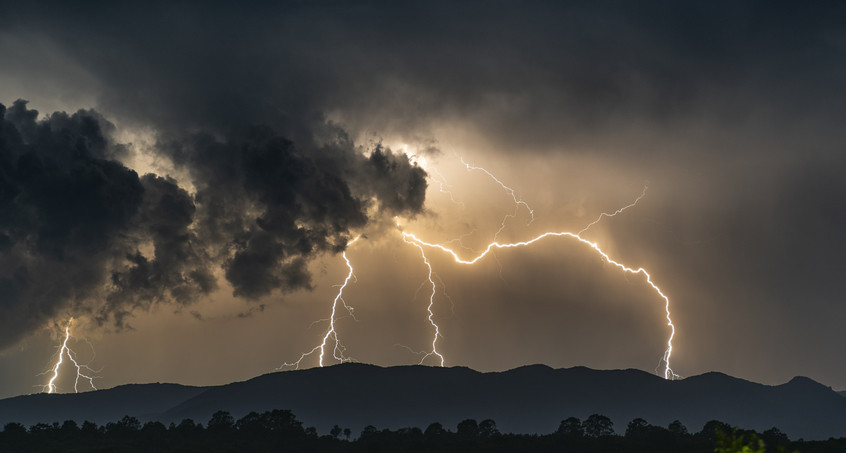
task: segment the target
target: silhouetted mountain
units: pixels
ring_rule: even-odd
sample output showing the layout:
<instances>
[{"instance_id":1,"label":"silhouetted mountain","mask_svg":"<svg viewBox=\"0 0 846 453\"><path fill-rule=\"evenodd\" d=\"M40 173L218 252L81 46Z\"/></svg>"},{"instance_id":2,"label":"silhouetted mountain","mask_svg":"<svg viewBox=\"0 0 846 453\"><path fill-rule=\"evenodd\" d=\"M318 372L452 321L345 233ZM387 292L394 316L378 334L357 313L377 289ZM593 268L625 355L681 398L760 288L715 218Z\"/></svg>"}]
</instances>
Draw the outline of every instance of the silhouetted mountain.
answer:
<instances>
[{"instance_id":1,"label":"silhouetted mountain","mask_svg":"<svg viewBox=\"0 0 846 453\"><path fill-rule=\"evenodd\" d=\"M165 423L190 418L204 424L216 410L226 410L237 418L249 412L290 408L306 426L315 426L323 433L336 424L358 432L366 425L395 429L408 426L424 427L436 421L450 428L465 418L494 419L502 432L547 433L554 431L562 419L573 416L583 419L597 412L613 419L617 432L623 433L627 422L640 416L652 424L665 426L678 418L694 432L713 419L760 431L776 426L793 438L819 439L846 436L846 398L827 387L805 377L796 377L786 384L775 386L762 385L714 372L671 382L639 370L594 370L582 367L556 370L539 364L501 372L480 373L464 367L442 368L420 366L382 367L360 364L346 364L331 367L274 373L227 385L202 388L157 384L127 386L76 395L32 395L0 400L0 423L16 421L28 424L76 419L106 422L128 414L144 420L157 419Z\"/></svg>"},{"instance_id":2,"label":"silhouetted mountain","mask_svg":"<svg viewBox=\"0 0 846 453\"><path fill-rule=\"evenodd\" d=\"M87 420L100 424L115 421L126 415L132 415L142 419L156 419L161 412L206 391L209 387L194 387L175 384L135 384L123 385L109 389L73 394L37 394L14 397L0 400L0 423L18 422L28 426L40 422L52 423L71 419L81 421Z\"/></svg>"}]
</instances>

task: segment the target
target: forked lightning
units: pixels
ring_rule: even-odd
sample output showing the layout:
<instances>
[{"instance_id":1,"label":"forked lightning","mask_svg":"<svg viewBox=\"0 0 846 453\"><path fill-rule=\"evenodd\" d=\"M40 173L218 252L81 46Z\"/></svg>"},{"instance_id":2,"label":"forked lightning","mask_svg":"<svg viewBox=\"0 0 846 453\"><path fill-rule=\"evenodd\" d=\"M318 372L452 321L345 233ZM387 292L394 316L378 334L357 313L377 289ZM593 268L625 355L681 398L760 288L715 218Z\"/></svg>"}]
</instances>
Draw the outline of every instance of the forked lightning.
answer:
<instances>
[{"instance_id":1,"label":"forked lightning","mask_svg":"<svg viewBox=\"0 0 846 453\"><path fill-rule=\"evenodd\" d=\"M52 376L47 384L43 386L45 391L50 394L56 393L58 389L56 383L59 377L62 364L65 356L71 361L76 369L76 375L74 383L74 392L79 393L79 382L81 378L87 380L91 388L96 390L93 380L98 377L93 374L99 372L92 369L88 366L79 364L75 357L75 353L68 345L70 337L70 327L74 318L70 318L65 327L65 333L63 342L57 352L57 360L54 366L49 370L41 374L49 374L52 370ZM92 375L85 374L83 370Z\"/></svg>"},{"instance_id":2,"label":"forked lightning","mask_svg":"<svg viewBox=\"0 0 846 453\"><path fill-rule=\"evenodd\" d=\"M486 174L511 195L515 205L515 211L503 218L500 228L494 236L494 241L488 244L484 250L471 259L464 259L454 250L444 245L451 242L437 244L424 241L412 233L401 231L403 241L417 247L420 251L424 262L428 269L428 279L432 288L428 308L428 319L434 330L434 334L431 351L426 353L423 359L436 354L440 359L441 367L445 360L437 350L437 341L440 336L440 329L434 319L432 309L436 287L432 275L432 268L423 247L438 249L451 255L458 264L473 265L496 249L501 249L528 246L548 237L565 237L574 239L594 250L602 259L627 273L642 275L651 288L657 293L664 302L667 324L670 330L666 349L662 356L659 368L663 367L663 374L665 379L673 379L679 376L673 372L670 362L673 350L673 341L675 334L675 326L672 322L669 299L657 285L653 282L652 277L643 267L633 268L625 265L613 259L595 243L581 236L604 218L613 217L634 206L646 195L647 187L643 189L642 193L631 203L611 213L603 212L592 222L576 233L568 232L546 232L526 241L507 243L501 243L497 241L498 236L506 227L507 220L516 216L521 206L527 210L530 216L529 225L534 219L534 210L516 194L515 190L505 184L498 178L486 169L468 164L462 159L461 161L468 171L480 171Z\"/></svg>"},{"instance_id":3,"label":"forked lightning","mask_svg":"<svg viewBox=\"0 0 846 453\"><path fill-rule=\"evenodd\" d=\"M327 343L331 340L335 341L332 351L332 355L335 360L341 363L353 360L345 355L346 349L341 342L337 333L335 324L337 319L337 313L339 301L343 305L351 317L355 318L353 307L349 306L343 298L343 293L350 281L355 279L353 267L344 250L342 256L348 269L348 273L336 296L333 301L330 317L323 321L329 321L329 326L322 338L322 342L311 350L302 354L297 361L290 363L283 363L278 369L294 367L293 368L298 369L305 358L319 351L319 359L318 364L321 368L324 366ZM350 246L356 242L361 236L357 236L346 245Z\"/></svg>"},{"instance_id":4,"label":"forked lightning","mask_svg":"<svg viewBox=\"0 0 846 453\"><path fill-rule=\"evenodd\" d=\"M427 308L429 322L434 329L432 343L432 350L428 351L423 354L419 364L423 364L427 358L434 356L438 358L440 366L444 367L445 360L442 354L438 351L437 346L438 339L441 335L439 326L434 320L434 315L433 308L436 291L436 285L433 276L433 272L431 264L428 259L422 246L418 243L408 240L403 236L404 241L418 248L421 254L422 259L428 270L427 278L431 287L431 291Z\"/></svg>"},{"instance_id":5,"label":"forked lightning","mask_svg":"<svg viewBox=\"0 0 846 453\"><path fill-rule=\"evenodd\" d=\"M452 256L456 263L468 265L474 264L489 254L492 250L528 246L548 237L565 237L574 239L596 251L605 261L628 273L644 275L645 280L664 301L667 324L671 330L667 343L667 348L662 358L664 365L664 376L667 380L678 376L671 369L670 363L673 349L672 343L675 333L675 327L671 319L669 299L653 281L651 275L642 267L635 269L625 265L613 259L599 247L597 243L585 239L575 233L567 232L546 232L527 241L511 243L503 243L493 242L488 245L483 252L470 259L464 259L457 253L451 249L439 244L430 243L422 240L412 233L402 232L403 238L406 242L411 242L417 245L441 250Z\"/></svg>"}]
</instances>

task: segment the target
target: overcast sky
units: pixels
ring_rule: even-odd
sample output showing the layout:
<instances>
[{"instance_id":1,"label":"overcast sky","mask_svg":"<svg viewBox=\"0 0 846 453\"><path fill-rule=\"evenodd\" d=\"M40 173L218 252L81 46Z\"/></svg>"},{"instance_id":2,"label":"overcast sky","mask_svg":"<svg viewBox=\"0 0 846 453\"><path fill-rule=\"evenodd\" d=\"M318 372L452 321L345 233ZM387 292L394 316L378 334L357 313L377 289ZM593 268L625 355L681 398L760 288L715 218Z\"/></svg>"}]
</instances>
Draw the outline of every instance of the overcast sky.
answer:
<instances>
[{"instance_id":1,"label":"overcast sky","mask_svg":"<svg viewBox=\"0 0 846 453\"><path fill-rule=\"evenodd\" d=\"M672 368L683 377L714 370L773 385L802 374L838 389L846 388L844 295L846 232L846 9L834 2L490 2L271 2L280 4L89 6L35 2L0 9L0 271L0 397L40 391L67 322L73 317L71 345L80 361L98 370L97 386L156 381L203 385L246 379L296 360L321 342L339 285L347 277L344 249L356 275L343 295L357 320L341 309L334 325L350 359L383 365L415 364L432 345L433 327L428 320L428 271L417 248L402 241L401 230L449 247L469 259L492 241L523 241L548 231L573 232L645 195L636 205L582 233L619 263L646 269L667 297L674 325ZM437 281L431 316L441 330L437 345L447 365L497 371L539 362L555 367L636 368L659 373L669 334L662 298L638 275L625 274L573 238L548 238L529 247L497 251L469 267L436 249L424 249ZM59 391L73 391L70 369L63 369ZM468 169L462 161L485 169L514 191L514 196L483 171ZM300 364L316 366L316 354Z\"/></svg>"}]
</instances>

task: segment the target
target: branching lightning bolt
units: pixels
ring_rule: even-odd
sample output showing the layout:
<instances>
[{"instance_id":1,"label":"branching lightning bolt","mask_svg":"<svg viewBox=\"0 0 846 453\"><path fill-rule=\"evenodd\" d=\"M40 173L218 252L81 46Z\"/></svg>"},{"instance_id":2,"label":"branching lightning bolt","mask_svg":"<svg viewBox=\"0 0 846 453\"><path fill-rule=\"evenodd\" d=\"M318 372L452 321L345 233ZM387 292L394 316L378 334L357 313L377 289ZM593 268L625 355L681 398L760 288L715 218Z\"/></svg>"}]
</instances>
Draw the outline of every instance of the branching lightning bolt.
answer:
<instances>
[{"instance_id":1,"label":"branching lightning bolt","mask_svg":"<svg viewBox=\"0 0 846 453\"><path fill-rule=\"evenodd\" d=\"M452 203L456 204L463 208L465 207L465 202L457 201L452 191L450 190L452 187L447 181L445 177L434 167L426 168L429 174L429 178L439 186L439 191L444 194L448 195Z\"/></svg>"},{"instance_id":2,"label":"branching lightning bolt","mask_svg":"<svg viewBox=\"0 0 846 453\"><path fill-rule=\"evenodd\" d=\"M443 355L437 350L437 343L438 339L441 335L439 326L434 320L434 315L433 308L436 291L436 285L434 280L432 267L421 244L407 239L404 233L402 238L405 242L418 248L421 254L422 259L428 270L427 278L431 288L431 292L429 296L429 302L427 307L428 319L434 331L432 343L432 349L423 354L419 363L423 364L426 359L432 356L437 356L440 366L443 367L445 362Z\"/></svg>"},{"instance_id":3,"label":"branching lightning bolt","mask_svg":"<svg viewBox=\"0 0 846 453\"><path fill-rule=\"evenodd\" d=\"M670 333L667 343L667 348L663 355L662 360L665 365L664 370L665 380L677 377L670 367L670 361L673 349L672 343L675 333L675 327L671 319L669 299L653 281L651 275L642 267L635 269L625 265L613 259L594 242L585 239L575 233L567 232L547 232L526 241L507 243L492 242L478 255L470 259L464 259L456 252L440 244L429 243L420 239L412 233L402 232L403 240L414 244L421 248L425 247L438 249L452 256L456 263L468 265L474 264L496 249L502 249L528 246L548 237L566 237L574 239L591 248L601 256L604 260L627 273L644 275L645 280L664 301L667 323L670 329Z\"/></svg>"},{"instance_id":4,"label":"branching lightning bolt","mask_svg":"<svg viewBox=\"0 0 846 453\"><path fill-rule=\"evenodd\" d=\"M340 363L351 362L353 359L345 355L346 349L340 341L336 328L337 313L339 302L348 311L349 315L355 319L353 307L347 305L343 297L343 293L350 281L355 280L354 269L344 250L342 256L348 269L348 273L343 283L339 286L339 290L333 301L330 317L324 321L329 321L329 327L322 338L322 342L311 350L302 354L297 361L290 363L284 363L276 369L295 367L293 368L298 369L305 358L319 352L319 359L318 363L320 367L324 366L325 357L327 346L331 339L335 342L332 351L332 357ZM361 236L357 236L347 244L349 246L356 242Z\"/></svg>"},{"instance_id":5,"label":"branching lightning bolt","mask_svg":"<svg viewBox=\"0 0 846 453\"><path fill-rule=\"evenodd\" d=\"M633 268L613 259L594 242L581 236L604 218L613 217L634 206L646 195L647 186L633 202L611 213L603 212L592 222L576 233L548 231L529 240L517 242L499 242L498 237L505 229L509 220L517 216L521 208L525 208L530 218L527 225L534 221L534 210L517 195L516 191L504 183L487 169L469 164L462 159L462 163L468 171L481 171L496 182L502 189L509 193L515 205L514 211L503 218L499 229L494 235L493 240L480 252L471 250L462 244L462 237L441 244L426 242L410 232L401 231L403 241L417 248L427 270L427 276L421 287L427 286L431 288L427 308L427 319L433 331L430 351L417 351L403 345L398 345L421 357L419 364L434 356L440 366L444 366L445 358L438 348L438 343L442 335L433 310L437 289L436 276L426 252L426 248L438 249L450 255L456 263L467 265L474 264L490 254L496 258L495 250L522 247L527 247L546 238L563 237L574 239L592 249L604 260L626 273L642 276L646 282L664 302L664 308L670 333L658 368L663 364L663 374L665 379L677 378L671 367L675 329L670 310L670 300L653 280L651 275L644 267ZM353 267L344 251L343 256L349 271L333 302L330 317L324 321L329 321L329 327L322 338L322 342L309 351L302 354L298 360L292 363L285 363L278 368L289 367L299 368L306 357L319 353L319 366L324 366L326 351L333 340L332 357L339 362L348 362L353 360L345 356L345 347L341 344L336 328L337 313L339 302L353 315L352 308L347 305L343 298L343 293L350 281L355 278ZM448 194L454 203L464 205L456 201L443 176L434 169L428 169L434 176L430 178L438 184L442 193ZM475 255L473 258L466 259L447 245L457 242L459 246ZM396 225L402 229L398 220ZM358 237L349 243L354 243Z\"/></svg>"},{"instance_id":6,"label":"branching lightning bolt","mask_svg":"<svg viewBox=\"0 0 846 453\"><path fill-rule=\"evenodd\" d=\"M477 229L474 229L457 237L443 243L446 244L456 243L463 248L472 252L477 252L463 243L464 239L476 233Z\"/></svg>"},{"instance_id":7,"label":"branching lightning bolt","mask_svg":"<svg viewBox=\"0 0 846 453\"><path fill-rule=\"evenodd\" d=\"M437 343L441 335L439 325L435 322L433 308L437 287L433 276L434 272L422 246L418 243L407 240L404 234L403 241L418 248L424 263L428 270L427 281L431 287L431 291L427 307L428 321L433 328L432 347L430 351L418 352L404 345L400 345L415 354L422 357L419 363L423 364L426 359L433 356L438 358L440 366L444 366L445 360L443 356L437 349ZM495 242L501 232L505 230L508 220L517 216L521 206L526 209L530 217L528 225L534 221L534 211L527 203L517 196L516 191L504 183L487 169L469 164L460 158L461 162L468 171L479 171L485 173L507 192L511 195L515 205L514 212L504 215L499 229L494 235ZM477 254L477 252L463 245L463 238L473 234L475 230L460 236L441 245L445 248L445 244L456 243L463 248ZM445 180L436 168L426 169L437 175L440 179L434 179L439 185L443 193ZM444 294L450 302L454 309L454 304L444 288ZM449 192L451 199L455 201L451 192Z\"/></svg>"},{"instance_id":8,"label":"branching lightning bolt","mask_svg":"<svg viewBox=\"0 0 846 453\"><path fill-rule=\"evenodd\" d=\"M614 212L610 214L604 212L600 214L596 220L589 224L577 233L577 235L581 235L589 230L593 226L601 221L605 217L613 217L634 206L645 196L647 192L648 186L644 186L642 193L630 204L618 209Z\"/></svg>"},{"instance_id":9,"label":"branching lightning bolt","mask_svg":"<svg viewBox=\"0 0 846 453\"><path fill-rule=\"evenodd\" d=\"M57 387L55 383L59 376L61 366L66 355L76 368L76 376L74 384L74 392L79 393L79 382L81 378L87 380L91 388L96 390L93 380L98 377L93 374L87 375L82 370L88 370L85 372L96 373L100 372L90 368L88 365L78 363L75 357L75 353L68 345L70 337L70 327L73 321L71 317L65 327L65 334L63 342L57 352L57 360L54 366L49 370L41 374L49 374L52 370L52 376L48 383L43 386L43 390L50 394L57 392Z\"/></svg>"},{"instance_id":10,"label":"branching lightning bolt","mask_svg":"<svg viewBox=\"0 0 846 453\"><path fill-rule=\"evenodd\" d=\"M467 163L461 157L461 161L465 166L468 171L480 171L485 173L506 191L510 194L515 204L514 212L506 215L502 220L500 229L494 234L494 240L496 240L501 232L505 229L508 219L516 217L521 206L526 209L531 219L527 223L529 226L534 220L534 210L524 201L517 195L515 190L505 184L488 170L484 168L471 165Z\"/></svg>"}]
</instances>

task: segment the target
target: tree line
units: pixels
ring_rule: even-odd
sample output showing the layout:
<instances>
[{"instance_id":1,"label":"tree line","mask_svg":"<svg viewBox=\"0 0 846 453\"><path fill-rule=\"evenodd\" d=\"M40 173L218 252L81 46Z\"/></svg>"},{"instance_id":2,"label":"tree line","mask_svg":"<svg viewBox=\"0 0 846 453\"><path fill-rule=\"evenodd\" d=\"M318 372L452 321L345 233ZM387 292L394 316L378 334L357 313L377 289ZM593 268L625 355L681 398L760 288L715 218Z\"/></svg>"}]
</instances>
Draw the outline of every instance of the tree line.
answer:
<instances>
[{"instance_id":1,"label":"tree line","mask_svg":"<svg viewBox=\"0 0 846 453\"><path fill-rule=\"evenodd\" d=\"M305 427L290 410L274 410L261 413L252 412L237 420L227 411L216 412L204 426L189 419L167 425L157 421L142 422L137 418L128 416L101 426L89 421L79 424L72 420L52 424L38 423L28 428L19 423L7 423L0 435L0 452L76 451L121 452L148 451L210 452L279 451L340 453L375 452L506 452L521 451L544 452L675 452L760 453L800 451L806 453L846 451L846 438L823 441L793 441L775 427L760 433L740 429L716 420L707 422L699 432L692 433L678 420L665 427L652 425L640 417L631 421L618 434L611 419L601 414L594 414L582 420L573 416L562 420L555 432L543 435L501 433L494 420L463 419L453 430L434 422L424 429L410 427L393 430L367 426L354 437L350 429L336 425L326 434L320 436L314 427Z\"/></svg>"}]
</instances>

